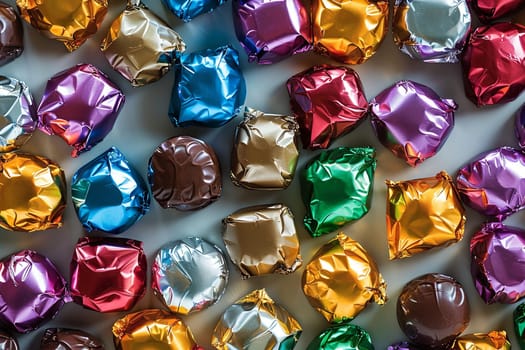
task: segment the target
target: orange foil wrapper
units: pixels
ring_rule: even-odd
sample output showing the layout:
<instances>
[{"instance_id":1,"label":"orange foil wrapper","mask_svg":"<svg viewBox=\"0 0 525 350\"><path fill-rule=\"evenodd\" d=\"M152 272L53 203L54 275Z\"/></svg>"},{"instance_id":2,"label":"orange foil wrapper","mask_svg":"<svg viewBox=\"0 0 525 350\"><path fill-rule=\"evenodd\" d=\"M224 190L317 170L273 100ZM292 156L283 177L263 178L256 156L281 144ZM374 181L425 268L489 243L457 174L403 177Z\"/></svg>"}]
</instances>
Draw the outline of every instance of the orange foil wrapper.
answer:
<instances>
[{"instance_id":1,"label":"orange foil wrapper","mask_svg":"<svg viewBox=\"0 0 525 350\"><path fill-rule=\"evenodd\" d=\"M455 340L450 350L511 350L511 345L506 336L506 331L492 331L488 333L478 333L462 335Z\"/></svg>"},{"instance_id":2,"label":"orange foil wrapper","mask_svg":"<svg viewBox=\"0 0 525 350\"><path fill-rule=\"evenodd\" d=\"M387 206L386 212L387 236L390 259L405 258L438 246L449 245L462 239L466 220L465 212L456 189L450 177L446 172L442 171L434 177L395 182L387 180Z\"/></svg>"},{"instance_id":3,"label":"orange foil wrapper","mask_svg":"<svg viewBox=\"0 0 525 350\"><path fill-rule=\"evenodd\" d=\"M25 153L5 153L0 155L0 227L8 230L29 232L57 228L62 225L62 217L66 204L66 182L63 170L55 163L47 158Z\"/></svg>"},{"instance_id":4,"label":"orange foil wrapper","mask_svg":"<svg viewBox=\"0 0 525 350\"><path fill-rule=\"evenodd\" d=\"M383 40L388 30L388 16L389 6L388 1L360 0L312 0L313 31L314 43L316 51L330 56L339 61L349 64L356 64L363 63L375 53Z\"/></svg>"},{"instance_id":5,"label":"orange foil wrapper","mask_svg":"<svg viewBox=\"0 0 525 350\"><path fill-rule=\"evenodd\" d=\"M360 244L342 233L338 233L337 237L320 248L306 267L303 276L303 290L310 304L330 322L341 322L355 318L372 300L381 305L387 301L386 290L386 284L378 270L377 265Z\"/></svg>"},{"instance_id":6,"label":"orange foil wrapper","mask_svg":"<svg viewBox=\"0 0 525 350\"><path fill-rule=\"evenodd\" d=\"M66 47L70 52L75 50L85 42L87 38L95 34L103 20L107 12L108 3L107 0L16 0L22 18L36 29L49 38L63 42Z\"/></svg>"}]
</instances>

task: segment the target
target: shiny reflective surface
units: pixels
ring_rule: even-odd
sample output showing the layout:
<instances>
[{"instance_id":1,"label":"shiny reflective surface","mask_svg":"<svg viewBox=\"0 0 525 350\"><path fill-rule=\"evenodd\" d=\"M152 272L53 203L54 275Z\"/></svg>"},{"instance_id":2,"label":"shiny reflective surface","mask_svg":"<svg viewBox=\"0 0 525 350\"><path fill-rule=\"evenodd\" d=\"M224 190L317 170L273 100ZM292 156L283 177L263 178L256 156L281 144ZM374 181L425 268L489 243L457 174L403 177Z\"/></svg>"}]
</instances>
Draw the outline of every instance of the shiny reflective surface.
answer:
<instances>
[{"instance_id":1,"label":"shiny reflective surface","mask_svg":"<svg viewBox=\"0 0 525 350\"><path fill-rule=\"evenodd\" d=\"M307 350L375 350L370 336L365 330L358 326L348 323L344 323L342 324L334 324L317 336L308 346Z\"/></svg>"},{"instance_id":2,"label":"shiny reflective surface","mask_svg":"<svg viewBox=\"0 0 525 350\"><path fill-rule=\"evenodd\" d=\"M24 49L23 32L22 23L15 9L4 2L0 0L0 66L8 63L20 56Z\"/></svg>"},{"instance_id":3,"label":"shiny reflective surface","mask_svg":"<svg viewBox=\"0 0 525 350\"><path fill-rule=\"evenodd\" d=\"M178 17L186 22L187 22L200 15L205 14L212 11L217 7L221 5L227 1L225 0L162 0L165 6Z\"/></svg>"},{"instance_id":4,"label":"shiny reflective surface","mask_svg":"<svg viewBox=\"0 0 525 350\"><path fill-rule=\"evenodd\" d=\"M472 8L482 21L486 22L511 14L516 10L523 6L524 3L523 0L468 0Z\"/></svg>"},{"instance_id":5,"label":"shiny reflective surface","mask_svg":"<svg viewBox=\"0 0 525 350\"><path fill-rule=\"evenodd\" d=\"M19 350L19 347L16 338L12 336L6 332L2 331L0 331L0 350Z\"/></svg>"},{"instance_id":6,"label":"shiny reflective surface","mask_svg":"<svg viewBox=\"0 0 525 350\"><path fill-rule=\"evenodd\" d=\"M466 334L459 337L454 341L454 343L450 349L453 350L511 350L511 345L507 338L505 331L492 331L487 333L480 333Z\"/></svg>"},{"instance_id":7,"label":"shiny reflective surface","mask_svg":"<svg viewBox=\"0 0 525 350\"><path fill-rule=\"evenodd\" d=\"M522 303L516 307L513 313L513 319L515 335L518 340L518 346L520 346L520 348L525 348L525 303Z\"/></svg>"},{"instance_id":8,"label":"shiny reflective surface","mask_svg":"<svg viewBox=\"0 0 525 350\"><path fill-rule=\"evenodd\" d=\"M92 335L81 330L71 329L49 328L45 330L45 331L40 343L40 350L102 350L105 348L100 341L92 336Z\"/></svg>"},{"instance_id":9,"label":"shiny reflective surface","mask_svg":"<svg viewBox=\"0 0 525 350\"><path fill-rule=\"evenodd\" d=\"M520 148L525 149L525 107L522 105L520 109L517 112L515 116L514 130L516 138L518 142Z\"/></svg>"}]
</instances>

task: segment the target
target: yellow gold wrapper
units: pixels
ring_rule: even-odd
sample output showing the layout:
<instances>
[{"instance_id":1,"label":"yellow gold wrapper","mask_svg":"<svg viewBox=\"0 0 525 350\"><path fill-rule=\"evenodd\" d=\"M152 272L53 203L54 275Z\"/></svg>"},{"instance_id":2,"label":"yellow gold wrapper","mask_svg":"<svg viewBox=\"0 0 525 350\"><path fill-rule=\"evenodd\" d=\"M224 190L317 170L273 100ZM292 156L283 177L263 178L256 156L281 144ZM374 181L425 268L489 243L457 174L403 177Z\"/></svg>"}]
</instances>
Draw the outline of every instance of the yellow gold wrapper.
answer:
<instances>
[{"instance_id":1,"label":"yellow gold wrapper","mask_svg":"<svg viewBox=\"0 0 525 350\"><path fill-rule=\"evenodd\" d=\"M64 173L59 166L47 158L30 154L20 153L5 153L0 155L0 227L8 230L29 232L57 228L62 225L62 217L66 204L66 183Z\"/></svg>"},{"instance_id":2,"label":"yellow gold wrapper","mask_svg":"<svg viewBox=\"0 0 525 350\"><path fill-rule=\"evenodd\" d=\"M199 349L196 344L193 335L190 330L183 322L180 318L166 311L158 309L146 309L141 311L128 314L114 323L112 329L115 346L117 350L138 350L153 349L176 350L194 350Z\"/></svg>"},{"instance_id":3,"label":"yellow gold wrapper","mask_svg":"<svg viewBox=\"0 0 525 350\"><path fill-rule=\"evenodd\" d=\"M457 338L450 349L453 350L511 350L511 345L506 336L506 331L492 331L488 333L478 333L463 335Z\"/></svg>"},{"instance_id":4,"label":"yellow gold wrapper","mask_svg":"<svg viewBox=\"0 0 525 350\"><path fill-rule=\"evenodd\" d=\"M386 212L387 236L390 259L405 258L438 246L446 246L457 242L462 239L466 219L463 206L450 176L444 170L434 177L424 178L398 182L386 181L387 189L387 208Z\"/></svg>"},{"instance_id":5,"label":"yellow gold wrapper","mask_svg":"<svg viewBox=\"0 0 525 350\"><path fill-rule=\"evenodd\" d=\"M375 53L383 40L388 30L388 14L389 8L388 1L360 0L312 0L313 34L315 50L323 54L327 54L337 60L349 64L356 64L363 63Z\"/></svg>"},{"instance_id":6,"label":"yellow gold wrapper","mask_svg":"<svg viewBox=\"0 0 525 350\"><path fill-rule=\"evenodd\" d=\"M103 20L107 12L108 3L107 0L16 0L22 18L46 36L63 42L66 47L69 51L74 51L85 42L87 38L95 34Z\"/></svg>"},{"instance_id":7,"label":"yellow gold wrapper","mask_svg":"<svg viewBox=\"0 0 525 350\"><path fill-rule=\"evenodd\" d=\"M306 267L303 276L303 290L310 304L330 322L339 322L352 319L360 313L367 305L372 300L381 305L387 301L386 290L386 284L379 272L376 264L361 245L344 234L340 233L335 238L320 248Z\"/></svg>"}]
</instances>

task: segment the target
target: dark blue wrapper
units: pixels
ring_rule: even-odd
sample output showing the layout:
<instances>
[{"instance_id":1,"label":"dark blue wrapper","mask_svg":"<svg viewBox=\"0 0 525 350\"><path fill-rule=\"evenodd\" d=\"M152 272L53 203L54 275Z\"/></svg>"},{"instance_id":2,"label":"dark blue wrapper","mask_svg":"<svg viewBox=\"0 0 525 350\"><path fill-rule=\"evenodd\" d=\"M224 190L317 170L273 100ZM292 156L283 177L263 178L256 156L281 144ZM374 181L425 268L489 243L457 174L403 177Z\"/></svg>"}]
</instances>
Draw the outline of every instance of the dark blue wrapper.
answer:
<instances>
[{"instance_id":1,"label":"dark blue wrapper","mask_svg":"<svg viewBox=\"0 0 525 350\"><path fill-rule=\"evenodd\" d=\"M217 7L221 5L227 1L225 0L162 0L166 7L178 17L186 22L187 22L200 15L213 11Z\"/></svg>"}]
</instances>

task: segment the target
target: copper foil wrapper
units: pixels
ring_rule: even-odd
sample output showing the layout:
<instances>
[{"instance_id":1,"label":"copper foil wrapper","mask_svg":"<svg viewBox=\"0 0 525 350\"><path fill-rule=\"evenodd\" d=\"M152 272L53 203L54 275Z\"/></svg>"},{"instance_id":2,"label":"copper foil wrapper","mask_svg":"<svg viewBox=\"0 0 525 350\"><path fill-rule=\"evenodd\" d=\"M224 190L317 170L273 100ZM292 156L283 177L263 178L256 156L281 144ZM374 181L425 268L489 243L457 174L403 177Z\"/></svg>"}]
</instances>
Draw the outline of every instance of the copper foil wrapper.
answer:
<instances>
[{"instance_id":1,"label":"copper foil wrapper","mask_svg":"<svg viewBox=\"0 0 525 350\"><path fill-rule=\"evenodd\" d=\"M344 234L340 232L336 238L330 241L319 249L306 267L302 278L303 291L311 305L330 322L339 322L354 319L372 300L381 306L387 301L386 284L378 270L377 265L360 244Z\"/></svg>"},{"instance_id":2,"label":"copper foil wrapper","mask_svg":"<svg viewBox=\"0 0 525 350\"><path fill-rule=\"evenodd\" d=\"M3 331L0 331L0 350L19 350L18 342L17 342L16 338L15 338L8 333Z\"/></svg>"},{"instance_id":3,"label":"copper foil wrapper","mask_svg":"<svg viewBox=\"0 0 525 350\"><path fill-rule=\"evenodd\" d=\"M139 1L130 0L124 12L114 20L107 35L101 43L101 49L111 66L125 78L130 81L133 86L142 86L160 79L167 73L176 57L177 53L185 50L185 44L179 34L172 30L168 24L158 17Z\"/></svg>"},{"instance_id":4,"label":"copper foil wrapper","mask_svg":"<svg viewBox=\"0 0 525 350\"><path fill-rule=\"evenodd\" d=\"M365 62L377 51L388 30L388 18L389 6L388 1L364 0L312 0L313 39L316 51L330 56L338 61L348 64L357 64Z\"/></svg>"},{"instance_id":5,"label":"copper foil wrapper","mask_svg":"<svg viewBox=\"0 0 525 350\"><path fill-rule=\"evenodd\" d=\"M41 340L40 346L40 350L103 350L104 348L100 340L97 339L90 334L81 330L72 329L50 328L45 330L44 334Z\"/></svg>"},{"instance_id":6,"label":"copper foil wrapper","mask_svg":"<svg viewBox=\"0 0 525 350\"><path fill-rule=\"evenodd\" d=\"M252 292L238 300L225 311L214 329L211 342L214 349L219 350L232 350L289 349L293 349L302 331L301 325L282 306L274 302L263 288Z\"/></svg>"},{"instance_id":7,"label":"copper foil wrapper","mask_svg":"<svg viewBox=\"0 0 525 350\"><path fill-rule=\"evenodd\" d=\"M2 1L0 1L0 23L1 27L0 36L0 66L4 65L12 61L21 55L24 49L23 34L23 29L21 20L13 7Z\"/></svg>"},{"instance_id":8,"label":"copper foil wrapper","mask_svg":"<svg viewBox=\"0 0 525 350\"><path fill-rule=\"evenodd\" d=\"M488 333L476 333L463 335L457 338L454 342L450 350L511 350L511 345L506 335L506 331L492 331Z\"/></svg>"},{"instance_id":9,"label":"copper foil wrapper","mask_svg":"<svg viewBox=\"0 0 525 350\"><path fill-rule=\"evenodd\" d=\"M152 349L173 350L204 350L196 345L193 335L190 330L183 322L180 318L166 311L158 309L147 309L128 314L116 321L113 325L112 329L114 342L116 350L141 350Z\"/></svg>"},{"instance_id":10,"label":"copper foil wrapper","mask_svg":"<svg viewBox=\"0 0 525 350\"><path fill-rule=\"evenodd\" d=\"M289 274L293 272L302 265L299 241L295 227L293 214L289 208L281 204L254 206L242 209L230 215L223 220L224 229L223 238L226 248L231 260L239 269L243 278L273 273Z\"/></svg>"},{"instance_id":11,"label":"copper foil wrapper","mask_svg":"<svg viewBox=\"0 0 525 350\"><path fill-rule=\"evenodd\" d=\"M54 162L44 157L25 153L5 153L0 155L0 227L7 230L32 232L62 227L62 218L66 205L66 182L63 170Z\"/></svg>"},{"instance_id":12,"label":"copper foil wrapper","mask_svg":"<svg viewBox=\"0 0 525 350\"><path fill-rule=\"evenodd\" d=\"M247 108L244 120L237 126L232 153L230 176L234 184L248 189L267 190L277 190L287 188L292 181L294 176L299 156L299 149L298 140L299 126L294 117L270 114Z\"/></svg>"},{"instance_id":13,"label":"copper foil wrapper","mask_svg":"<svg viewBox=\"0 0 525 350\"><path fill-rule=\"evenodd\" d=\"M511 14L516 10L523 6L524 4L523 0L468 0L469 3L474 12L477 14L481 21L486 22Z\"/></svg>"},{"instance_id":14,"label":"copper foil wrapper","mask_svg":"<svg viewBox=\"0 0 525 350\"><path fill-rule=\"evenodd\" d=\"M55 39L62 42L70 52L75 50L85 42L90 36L94 35L100 26L107 12L108 2L106 0L18 0L16 2L21 14L21 17L48 38Z\"/></svg>"},{"instance_id":15,"label":"copper foil wrapper","mask_svg":"<svg viewBox=\"0 0 525 350\"><path fill-rule=\"evenodd\" d=\"M463 206L451 178L446 172L442 171L434 177L395 182L387 180L387 204L386 209L387 236L390 259L403 258L440 246L446 246L458 242L463 237L466 218Z\"/></svg>"}]
</instances>

